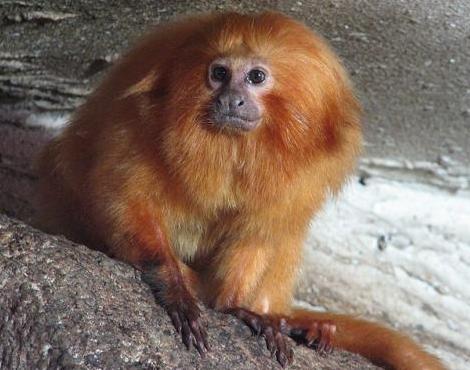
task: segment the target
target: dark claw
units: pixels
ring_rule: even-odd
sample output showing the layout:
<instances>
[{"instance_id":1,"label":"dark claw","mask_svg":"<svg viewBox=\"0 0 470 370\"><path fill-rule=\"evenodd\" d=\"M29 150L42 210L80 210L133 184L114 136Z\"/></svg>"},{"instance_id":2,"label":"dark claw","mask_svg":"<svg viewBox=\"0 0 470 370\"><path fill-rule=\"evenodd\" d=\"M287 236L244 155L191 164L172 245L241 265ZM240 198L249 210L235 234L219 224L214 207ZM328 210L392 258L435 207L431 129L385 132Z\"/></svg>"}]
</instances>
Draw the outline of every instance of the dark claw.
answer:
<instances>
[{"instance_id":1,"label":"dark claw","mask_svg":"<svg viewBox=\"0 0 470 370\"><path fill-rule=\"evenodd\" d=\"M192 321L190 324L192 333L193 335L193 343L196 348L201 356L205 358L205 352L207 351L205 347L203 336L198 324L197 321Z\"/></svg>"},{"instance_id":2,"label":"dark claw","mask_svg":"<svg viewBox=\"0 0 470 370\"><path fill-rule=\"evenodd\" d=\"M189 350L190 350L192 346L192 342L191 333L188 323L185 319L183 322L182 329L182 336L183 342L187 348Z\"/></svg>"},{"instance_id":3,"label":"dark claw","mask_svg":"<svg viewBox=\"0 0 470 370\"><path fill-rule=\"evenodd\" d=\"M208 337L207 332L205 328L201 326L200 329L202 337L202 339L204 346L206 350L206 351L210 351L211 349L209 344L207 338Z\"/></svg>"},{"instance_id":4,"label":"dark claw","mask_svg":"<svg viewBox=\"0 0 470 370\"><path fill-rule=\"evenodd\" d=\"M272 356L276 350L276 345L272 327L268 327L263 331L263 335L264 334L267 347L267 348L271 353Z\"/></svg>"},{"instance_id":5,"label":"dark claw","mask_svg":"<svg viewBox=\"0 0 470 370\"><path fill-rule=\"evenodd\" d=\"M287 335L289 334L289 331L290 329L286 319L285 318L281 318L279 321L279 329L282 334Z\"/></svg>"},{"instance_id":6,"label":"dark claw","mask_svg":"<svg viewBox=\"0 0 470 370\"><path fill-rule=\"evenodd\" d=\"M174 311L170 313L170 316L173 324L179 334L181 334L181 332L182 326L181 321L177 312L175 311Z\"/></svg>"},{"instance_id":7,"label":"dark claw","mask_svg":"<svg viewBox=\"0 0 470 370\"><path fill-rule=\"evenodd\" d=\"M260 336L262 332L262 327L258 320L252 319L249 326L250 326L255 336Z\"/></svg>"},{"instance_id":8,"label":"dark claw","mask_svg":"<svg viewBox=\"0 0 470 370\"><path fill-rule=\"evenodd\" d=\"M207 350L204 348L203 343L196 340L194 340L193 343L201 357L204 358L206 358L205 357Z\"/></svg>"},{"instance_id":9,"label":"dark claw","mask_svg":"<svg viewBox=\"0 0 470 370\"><path fill-rule=\"evenodd\" d=\"M288 362L287 358L284 353L278 350L276 353L276 357L278 361L284 369L287 366Z\"/></svg>"},{"instance_id":10,"label":"dark claw","mask_svg":"<svg viewBox=\"0 0 470 370\"><path fill-rule=\"evenodd\" d=\"M279 362L280 362L283 367L287 365L288 364L292 363L293 359L293 351L290 347L286 339L282 334L281 332L277 332L276 337L276 343L278 350L277 357Z\"/></svg>"}]
</instances>

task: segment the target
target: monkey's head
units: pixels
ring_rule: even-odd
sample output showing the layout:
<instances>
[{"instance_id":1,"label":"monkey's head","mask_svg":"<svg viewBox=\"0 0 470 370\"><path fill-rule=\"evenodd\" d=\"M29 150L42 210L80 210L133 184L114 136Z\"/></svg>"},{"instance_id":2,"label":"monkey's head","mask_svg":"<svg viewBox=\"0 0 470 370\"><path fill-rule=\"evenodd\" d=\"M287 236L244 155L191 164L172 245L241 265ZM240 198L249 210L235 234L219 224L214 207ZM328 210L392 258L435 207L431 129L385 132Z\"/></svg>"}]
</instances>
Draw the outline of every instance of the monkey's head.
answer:
<instances>
[{"instance_id":1,"label":"monkey's head","mask_svg":"<svg viewBox=\"0 0 470 370\"><path fill-rule=\"evenodd\" d=\"M302 24L282 14L268 12L263 14L245 15L234 13L212 14L178 21L163 29L158 52L154 61L154 77L141 85L152 89L154 102L148 105L156 108L153 114L160 127L164 120L164 132L172 138L164 138L173 145L180 145L181 139L193 135L193 141L224 141L239 142L248 140L262 142L271 149L306 155L324 149L328 151L341 141L342 131L352 128L360 134L359 116L360 108L355 98L347 76L338 59L323 40Z\"/></svg>"},{"instance_id":2,"label":"monkey's head","mask_svg":"<svg viewBox=\"0 0 470 370\"><path fill-rule=\"evenodd\" d=\"M209 106L209 112L208 119L209 123L221 128L232 130L250 131L256 128L262 120L264 113L264 106L262 98L272 88L273 80L269 66L262 59L258 59L256 56L242 57L226 57L216 58L209 66L207 74L208 85L213 94Z\"/></svg>"}]
</instances>

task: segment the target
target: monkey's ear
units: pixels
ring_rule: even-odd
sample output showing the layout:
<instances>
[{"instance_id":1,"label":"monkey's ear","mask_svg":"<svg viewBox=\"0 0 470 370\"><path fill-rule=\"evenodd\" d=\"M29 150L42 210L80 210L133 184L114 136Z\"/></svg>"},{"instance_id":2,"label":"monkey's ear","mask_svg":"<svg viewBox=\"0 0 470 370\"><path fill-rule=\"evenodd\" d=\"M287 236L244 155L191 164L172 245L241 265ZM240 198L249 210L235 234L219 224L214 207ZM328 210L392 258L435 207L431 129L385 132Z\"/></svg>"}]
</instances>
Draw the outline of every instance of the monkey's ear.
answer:
<instances>
[{"instance_id":1,"label":"monkey's ear","mask_svg":"<svg viewBox=\"0 0 470 370\"><path fill-rule=\"evenodd\" d=\"M152 71L152 72L148 74L142 79L136 83L127 88L121 96L123 99L131 96L142 95L150 92L155 89L155 85L158 78L158 75L156 71Z\"/></svg>"}]
</instances>

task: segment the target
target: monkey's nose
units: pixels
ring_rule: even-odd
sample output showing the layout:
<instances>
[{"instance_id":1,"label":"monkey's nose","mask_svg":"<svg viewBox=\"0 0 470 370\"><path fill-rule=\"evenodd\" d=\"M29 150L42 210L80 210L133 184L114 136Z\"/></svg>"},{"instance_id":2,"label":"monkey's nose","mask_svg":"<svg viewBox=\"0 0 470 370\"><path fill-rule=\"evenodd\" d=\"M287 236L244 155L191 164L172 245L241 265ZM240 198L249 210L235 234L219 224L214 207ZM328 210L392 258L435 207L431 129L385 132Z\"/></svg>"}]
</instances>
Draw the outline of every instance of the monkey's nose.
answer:
<instances>
[{"instance_id":1,"label":"monkey's nose","mask_svg":"<svg viewBox=\"0 0 470 370\"><path fill-rule=\"evenodd\" d=\"M256 103L247 93L234 89L229 89L225 90L222 90L220 94L214 98L212 108L212 122L220 125L223 127L231 127L245 131L249 131L255 128L260 120L261 116L261 112Z\"/></svg>"},{"instance_id":2,"label":"monkey's nose","mask_svg":"<svg viewBox=\"0 0 470 370\"><path fill-rule=\"evenodd\" d=\"M228 93L222 94L217 98L217 104L219 109L226 113L233 113L238 111L240 106L241 108L245 103L243 96L240 94L229 92Z\"/></svg>"},{"instance_id":3,"label":"monkey's nose","mask_svg":"<svg viewBox=\"0 0 470 370\"><path fill-rule=\"evenodd\" d=\"M239 96L235 96L230 102L230 107L239 107L245 104L244 103L243 97Z\"/></svg>"}]
</instances>

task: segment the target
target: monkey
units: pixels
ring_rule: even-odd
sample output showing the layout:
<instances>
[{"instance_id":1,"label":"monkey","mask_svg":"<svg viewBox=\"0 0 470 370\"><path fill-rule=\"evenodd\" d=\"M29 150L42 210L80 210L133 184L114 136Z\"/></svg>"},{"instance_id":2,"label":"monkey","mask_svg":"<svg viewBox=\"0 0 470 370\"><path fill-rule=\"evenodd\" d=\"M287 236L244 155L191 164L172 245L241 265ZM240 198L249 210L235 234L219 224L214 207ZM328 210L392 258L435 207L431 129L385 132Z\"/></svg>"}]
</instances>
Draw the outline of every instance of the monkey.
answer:
<instances>
[{"instance_id":1,"label":"monkey","mask_svg":"<svg viewBox=\"0 0 470 370\"><path fill-rule=\"evenodd\" d=\"M440 361L406 336L382 325L345 315L310 311L292 307L296 276L301 262L303 245L309 223L328 197L336 195L353 172L362 147L361 108L349 78L339 59L323 39L303 24L281 13L240 14L233 11L196 15L159 25L118 61L85 104L80 107L62 133L46 146L39 160L39 220L43 229L89 246L140 269L187 347L194 346L203 357L210 349L207 332L201 320L200 304L237 317L265 339L268 350L283 367L292 362L294 356L287 337L323 352L338 348L363 355L374 363L396 369L445 369Z\"/></svg>"}]
</instances>

